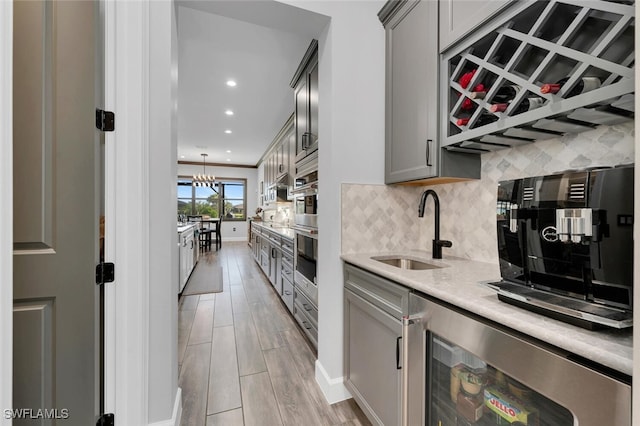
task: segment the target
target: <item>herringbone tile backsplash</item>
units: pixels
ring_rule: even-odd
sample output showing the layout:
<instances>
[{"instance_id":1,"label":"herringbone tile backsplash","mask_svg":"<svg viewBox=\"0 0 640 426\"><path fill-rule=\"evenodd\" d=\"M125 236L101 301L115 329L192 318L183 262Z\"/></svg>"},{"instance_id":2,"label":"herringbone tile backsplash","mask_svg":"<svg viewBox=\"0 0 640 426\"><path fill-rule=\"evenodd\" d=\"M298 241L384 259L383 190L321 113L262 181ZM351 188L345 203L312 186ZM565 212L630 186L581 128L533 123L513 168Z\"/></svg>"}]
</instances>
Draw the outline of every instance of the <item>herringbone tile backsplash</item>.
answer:
<instances>
[{"instance_id":1,"label":"herringbone tile backsplash","mask_svg":"<svg viewBox=\"0 0 640 426\"><path fill-rule=\"evenodd\" d=\"M601 126L592 131L534 143L524 146L483 154L481 180L428 186L437 192L440 200L440 238L453 241L453 247L444 249L445 254L481 261L498 263L495 221L495 214L497 183L504 180L549 174L571 169L579 169L595 166L612 166L632 163L634 159L634 122L611 126ZM430 250L433 236L433 201L428 199L424 218L418 218L418 204L425 187L390 186L342 183L341 200L342 219L341 240L343 254L416 249Z\"/></svg>"}]
</instances>

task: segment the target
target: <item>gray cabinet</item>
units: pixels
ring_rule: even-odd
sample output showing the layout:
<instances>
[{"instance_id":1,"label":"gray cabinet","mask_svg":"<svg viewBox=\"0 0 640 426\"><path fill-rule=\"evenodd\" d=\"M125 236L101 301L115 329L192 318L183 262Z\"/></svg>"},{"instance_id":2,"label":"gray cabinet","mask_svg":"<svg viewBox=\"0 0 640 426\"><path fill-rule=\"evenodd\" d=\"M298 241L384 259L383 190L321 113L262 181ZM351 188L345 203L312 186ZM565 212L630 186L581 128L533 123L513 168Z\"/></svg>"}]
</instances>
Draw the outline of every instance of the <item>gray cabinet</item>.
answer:
<instances>
[{"instance_id":1,"label":"gray cabinet","mask_svg":"<svg viewBox=\"0 0 640 426\"><path fill-rule=\"evenodd\" d=\"M478 158L458 153L445 152L440 149L438 119L439 108L438 71L439 52L438 45L438 3L434 1L388 1L378 15L386 29L386 78L385 183L397 183L442 177L463 178L479 178L480 162Z\"/></svg>"},{"instance_id":2,"label":"gray cabinet","mask_svg":"<svg viewBox=\"0 0 640 426\"><path fill-rule=\"evenodd\" d=\"M318 43L314 38L308 48L290 84L294 90L295 124L295 136L296 140L295 161L299 161L314 151L318 149Z\"/></svg>"},{"instance_id":3,"label":"gray cabinet","mask_svg":"<svg viewBox=\"0 0 640 426\"><path fill-rule=\"evenodd\" d=\"M401 424L401 343L402 327L401 318L408 310L408 300L409 290L390 281L350 265L346 264L344 269L345 285L344 320L344 350L345 384L358 404L373 424L384 425L394 425Z\"/></svg>"},{"instance_id":4,"label":"gray cabinet","mask_svg":"<svg viewBox=\"0 0 640 426\"><path fill-rule=\"evenodd\" d=\"M442 52L462 38L472 30L485 22L500 10L510 3L514 0L439 0L439 50Z\"/></svg>"},{"instance_id":5,"label":"gray cabinet","mask_svg":"<svg viewBox=\"0 0 640 426\"><path fill-rule=\"evenodd\" d=\"M265 206L276 202L283 201L285 191L288 200L293 185L292 174L292 167L290 159L292 147L292 139L294 136L294 115L292 114L273 140L263 156L261 163L264 179L264 195L263 202Z\"/></svg>"}]
</instances>

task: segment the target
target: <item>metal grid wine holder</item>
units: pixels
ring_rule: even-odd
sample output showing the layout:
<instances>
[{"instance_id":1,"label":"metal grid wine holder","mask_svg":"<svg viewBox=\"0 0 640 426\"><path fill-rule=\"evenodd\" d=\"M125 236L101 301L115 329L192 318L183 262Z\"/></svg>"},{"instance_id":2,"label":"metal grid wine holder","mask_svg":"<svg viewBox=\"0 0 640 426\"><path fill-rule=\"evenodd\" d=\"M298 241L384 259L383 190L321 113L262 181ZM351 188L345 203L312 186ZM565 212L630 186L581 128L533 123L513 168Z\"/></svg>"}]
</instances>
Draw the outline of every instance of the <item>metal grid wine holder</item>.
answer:
<instances>
[{"instance_id":1,"label":"metal grid wine holder","mask_svg":"<svg viewBox=\"0 0 640 426\"><path fill-rule=\"evenodd\" d=\"M634 119L634 39L635 7L632 1L598 1L563 0L559 1L519 1L468 37L463 43L443 54L441 76L448 108L443 110L442 118L443 144L449 150L478 153L507 148L561 135L589 130L600 124L613 124ZM505 85L514 85L520 88L504 112L493 113L489 109L498 90ZM566 97L582 78L592 76L598 77L601 83L600 87L571 97ZM544 98L544 106L520 113L517 108L523 100L532 96ZM554 83L563 78L568 79L556 94L540 94L541 86L546 83ZM487 91L483 99L470 99L471 93L481 82ZM495 121L479 126L481 116ZM466 125L457 124L460 117L468 118ZM462 76L466 77L464 87L460 83Z\"/></svg>"}]
</instances>

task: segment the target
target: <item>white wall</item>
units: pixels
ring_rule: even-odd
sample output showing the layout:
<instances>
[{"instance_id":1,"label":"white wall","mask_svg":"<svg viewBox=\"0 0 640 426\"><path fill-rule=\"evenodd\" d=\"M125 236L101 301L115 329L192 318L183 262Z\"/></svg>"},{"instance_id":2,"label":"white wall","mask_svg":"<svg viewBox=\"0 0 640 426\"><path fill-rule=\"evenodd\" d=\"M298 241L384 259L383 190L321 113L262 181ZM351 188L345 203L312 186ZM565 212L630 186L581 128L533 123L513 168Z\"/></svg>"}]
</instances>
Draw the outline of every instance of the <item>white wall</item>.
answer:
<instances>
[{"instance_id":1,"label":"white wall","mask_svg":"<svg viewBox=\"0 0 640 426\"><path fill-rule=\"evenodd\" d=\"M149 190L150 231L149 236L149 334L148 419L149 423L164 421L172 418L178 387L178 362L177 349L178 329L177 299L175 279L177 275L178 259L176 224L176 188L175 184L177 133L174 103L177 93L177 76L172 71L177 62L174 44L177 38L173 3L169 1L150 2L149 32L150 36L149 85L150 107Z\"/></svg>"},{"instance_id":2,"label":"white wall","mask_svg":"<svg viewBox=\"0 0 640 426\"><path fill-rule=\"evenodd\" d=\"M247 179L247 200L246 213L247 217L253 216L257 207L258 191L258 168L212 166L206 165L206 174L212 174L217 178L243 178ZM244 221L225 222L222 226L221 233L223 241L246 241L248 238L248 223ZM191 176L203 172L202 165L194 165L178 164L177 169L177 173L173 176ZM176 207L174 203L173 210L175 217ZM173 185L175 188L175 181Z\"/></svg>"},{"instance_id":3,"label":"white wall","mask_svg":"<svg viewBox=\"0 0 640 426\"><path fill-rule=\"evenodd\" d=\"M318 273L319 345L316 378L329 402L335 402L350 396L343 385L343 278L340 250L341 245L340 190L342 182L363 183L384 183L384 30L376 15L383 5L384 1L359 1L355 2L288 0L283 2L331 17L331 23L319 38L319 179L319 269Z\"/></svg>"}]
</instances>

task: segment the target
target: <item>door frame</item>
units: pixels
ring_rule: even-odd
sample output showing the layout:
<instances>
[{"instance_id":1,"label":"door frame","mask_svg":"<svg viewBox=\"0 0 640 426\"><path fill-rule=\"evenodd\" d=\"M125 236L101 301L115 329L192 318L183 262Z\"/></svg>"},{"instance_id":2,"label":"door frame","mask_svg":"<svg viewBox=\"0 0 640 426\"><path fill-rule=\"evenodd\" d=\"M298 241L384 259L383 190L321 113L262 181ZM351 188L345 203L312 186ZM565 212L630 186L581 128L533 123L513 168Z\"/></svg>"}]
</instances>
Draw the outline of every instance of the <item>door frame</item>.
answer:
<instances>
[{"instance_id":1,"label":"door frame","mask_svg":"<svg viewBox=\"0 0 640 426\"><path fill-rule=\"evenodd\" d=\"M149 178L148 174L149 152L148 82L149 74L149 2L115 2L99 0L100 16L105 28L105 109L118 112L116 121L117 131L105 135L105 232L105 258L117 264L116 281L105 288L105 412L115 413L118 424L148 424L149 283L148 234ZM13 305L13 214L12 85L13 5L12 1L0 1L0 192L4 199L0 206L0 342L0 409L12 407ZM4 412L0 412L0 425L11 425L11 419L5 419Z\"/></svg>"},{"instance_id":2,"label":"door frame","mask_svg":"<svg viewBox=\"0 0 640 426\"><path fill-rule=\"evenodd\" d=\"M12 396L13 320L13 246L13 167L12 130L12 99L13 85L12 74L13 66L12 55L13 33L13 3L9 1L0 1L0 193L4 199L0 206L0 340L2 344L0 350L0 402L0 408L12 407ZM0 413L0 425L11 425L11 420L4 418L4 413Z\"/></svg>"},{"instance_id":3,"label":"door frame","mask_svg":"<svg viewBox=\"0 0 640 426\"><path fill-rule=\"evenodd\" d=\"M104 24L105 90L105 109L116 112L115 131L105 133L105 261L116 263L115 281L105 286L105 412L115 413L116 423L148 425L149 294L149 172L149 86L149 1L118 2L99 0Z\"/></svg>"}]
</instances>

